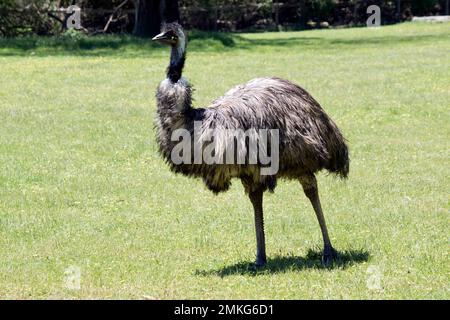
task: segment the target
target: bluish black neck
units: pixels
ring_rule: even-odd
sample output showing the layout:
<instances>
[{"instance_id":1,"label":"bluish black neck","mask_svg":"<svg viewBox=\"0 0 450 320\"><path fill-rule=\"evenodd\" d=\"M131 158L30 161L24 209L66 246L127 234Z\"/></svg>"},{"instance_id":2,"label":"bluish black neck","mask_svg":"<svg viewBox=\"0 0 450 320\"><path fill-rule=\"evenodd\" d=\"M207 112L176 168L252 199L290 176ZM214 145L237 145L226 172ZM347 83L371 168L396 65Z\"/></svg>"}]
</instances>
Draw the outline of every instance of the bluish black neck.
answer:
<instances>
[{"instance_id":1,"label":"bluish black neck","mask_svg":"<svg viewBox=\"0 0 450 320\"><path fill-rule=\"evenodd\" d=\"M170 63L167 70L167 76L171 81L171 82L175 83L181 78L184 65L186 57L185 51L181 49L176 47L172 47L170 62Z\"/></svg>"}]
</instances>

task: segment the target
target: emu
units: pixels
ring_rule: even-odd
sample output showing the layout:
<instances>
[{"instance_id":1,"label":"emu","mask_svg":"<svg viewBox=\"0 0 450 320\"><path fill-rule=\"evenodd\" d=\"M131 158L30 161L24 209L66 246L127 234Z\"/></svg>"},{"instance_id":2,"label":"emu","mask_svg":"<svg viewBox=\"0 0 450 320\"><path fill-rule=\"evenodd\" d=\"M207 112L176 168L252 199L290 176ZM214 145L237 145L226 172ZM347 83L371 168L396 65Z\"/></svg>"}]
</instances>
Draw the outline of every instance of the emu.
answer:
<instances>
[{"instance_id":1,"label":"emu","mask_svg":"<svg viewBox=\"0 0 450 320\"><path fill-rule=\"evenodd\" d=\"M188 176L202 178L207 188L215 193L224 192L230 187L232 178L240 178L253 206L257 242L256 266L266 265L266 256L263 211L263 193L268 190L273 192L278 178L298 180L302 186L305 194L310 201L316 214L321 229L324 245L322 260L326 265L332 262L337 256L329 237L319 198L318 189L315 173L323 169L347 179L349 168L348 147L339 129L310 94L298 85L279 78L257 78L233 88L215 101L207 108L192 108L192 88L182 74L186 56L187 39L181 26L176 22L163 24L161 32L153 40L171 47L170 63L167 69L167 78L161 82L157 89L157 117L156 121L157 139L160 153L173 172ZM184 129L193 134L195 121L201 123L201 131L205 132L211 129L222 131L237 129L279 129L279 166L277 174L261 175L262 164L238 163L180 163L173 161L171 155L178 141L173 141L172 134L178 129ZM229 144L224 135L219 136L218 141L214 141L216 154L225 152L224 145ZM248 141L234 141L240 149L248 147ZM199 143L192 138L193 143Z\"/></svg>"}]
</instances>

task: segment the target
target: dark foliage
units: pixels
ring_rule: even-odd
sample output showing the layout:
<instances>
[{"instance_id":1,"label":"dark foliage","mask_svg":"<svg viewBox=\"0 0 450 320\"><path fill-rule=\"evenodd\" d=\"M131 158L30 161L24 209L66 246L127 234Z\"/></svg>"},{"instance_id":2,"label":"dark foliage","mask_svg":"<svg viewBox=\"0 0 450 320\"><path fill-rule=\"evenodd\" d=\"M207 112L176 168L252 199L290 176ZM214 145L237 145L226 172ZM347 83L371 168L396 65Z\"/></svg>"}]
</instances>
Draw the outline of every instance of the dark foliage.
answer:
<instances>
[{"instance_id":1,"label":"dark foliage","mask_svg":"<svg viewBox=\"0 0 450 320\"><path fill-rule=\"evenodd\" d=\"M151 3L156 5L151 6L145 16L153 12L151 21L156 27L162 20L175 21L180 17L181 23L189 29L225 31L248 30L266 30L314 28L345 25L352 26L365 24L368 16L366 10L369 5L375 4L381 7L381 24L388 24L410 19L414 16L448 14L448 0L285 0L280 2L273 0L161 0L130 0L123 4L124 0L30 0L26 1L12 0L0 0L0 35L11 36L27 34L49 35L65 32L64 23L65 15L57 8L66 8L73 3L82 8L81 17L84 32L97 33L132 33L135 29L136 9L138 3ZM164 9L159 5L165 3ZM115 10L120 6L120 10Z\"/></svg>"}]
</instances>

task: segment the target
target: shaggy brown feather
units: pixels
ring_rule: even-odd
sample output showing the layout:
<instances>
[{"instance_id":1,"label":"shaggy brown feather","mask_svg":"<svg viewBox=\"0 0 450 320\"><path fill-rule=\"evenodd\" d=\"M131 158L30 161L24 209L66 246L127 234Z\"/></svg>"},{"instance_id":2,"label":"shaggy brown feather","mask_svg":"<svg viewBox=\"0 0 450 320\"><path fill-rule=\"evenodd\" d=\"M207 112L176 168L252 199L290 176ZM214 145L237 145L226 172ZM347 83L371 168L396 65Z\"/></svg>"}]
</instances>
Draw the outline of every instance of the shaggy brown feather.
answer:
<instances>
[{"instance_id":1,"label":"shaggy brown feather","mask_svg":"<svg viewBox=\"0 0 450 320\"><path fill-rule=\"evenodd\" d=\"M345 178L348 174L349 168L348 150L345 140L336 125L327 115L316 100L299 86L288 81L275 78L257 78L231 89L223 96L214 101L208 108L192 108L191 87L183 77L176 84L166 80L161 83L157 90L158 112L157 126L158 130L158 143L160 151L173 171L190 176L202 177L207 187L214 192L226 191L231 184L231 179L235 177L247 180L251 179L255 185L261 184L273 191L277 178L297 179L306 174L312 174L324 168ZM194 121L202 121L202 130L213 129L223 132L230 129L279 129L279 172L274 176L263 176L259 174L260 165L238 164L174 164L171 159L171 151L179 141L171 141L171 135L174 130L182 128L187 129L194 138ZM227 142L216 142L216 152L225 153L219 146L226 146Z\"/></svg>"}]
</instances>

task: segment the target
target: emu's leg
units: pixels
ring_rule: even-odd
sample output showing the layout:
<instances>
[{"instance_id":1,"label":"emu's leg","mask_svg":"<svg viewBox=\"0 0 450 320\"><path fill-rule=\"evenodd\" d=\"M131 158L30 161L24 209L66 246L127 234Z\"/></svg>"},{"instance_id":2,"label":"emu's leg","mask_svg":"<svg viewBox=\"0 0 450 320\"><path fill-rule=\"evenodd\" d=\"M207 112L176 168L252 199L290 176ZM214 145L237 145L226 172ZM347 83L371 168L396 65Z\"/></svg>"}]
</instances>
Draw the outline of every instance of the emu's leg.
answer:
<instances>
[{"instance_id":1,"label":"emu's leg","mask_svg":"<svg viewBox=\"0 0 450 320\"><path fill-rule=\"evenodd\" d=\"M261 266L265 265L266 261L265 242L264 228L263 213L263 191L260 187L257 190L249 192L249 197L254 209L255 220L256 236L257 246L256 265Z\"/></svg>"},{"instance_id":2,"label":"emu's leg","mask_svg":"<svg viewBox=\"0 0 450 320\"><path fill-rule=\"evenodd\" d=\"M300 178L300 182L302 185L305 194L309 199L313 207L317 217L321 230L324 242L323 263L327 265L333 261L337 256L336 252L333 248L330 241L326 224L320 202L318 191L317 183L316 179L314 175L308 175Z\"/></svg>"}]
</instances>

